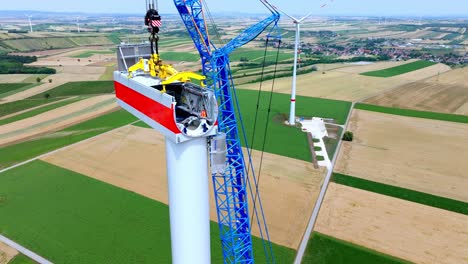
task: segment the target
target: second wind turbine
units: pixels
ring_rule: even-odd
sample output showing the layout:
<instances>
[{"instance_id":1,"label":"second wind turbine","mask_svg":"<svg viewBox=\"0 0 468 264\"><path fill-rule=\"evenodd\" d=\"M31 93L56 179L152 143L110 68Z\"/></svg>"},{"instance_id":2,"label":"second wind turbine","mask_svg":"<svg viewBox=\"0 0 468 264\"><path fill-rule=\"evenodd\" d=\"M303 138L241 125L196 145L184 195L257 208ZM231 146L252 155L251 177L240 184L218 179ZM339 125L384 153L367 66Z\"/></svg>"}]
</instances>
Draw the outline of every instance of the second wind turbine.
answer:
<instances>
[{"instance_id":1,"label":"second wind turbine","mask_svg":"<svg viewBox=\"0 0 468 264\"><path fill-rule=\"evenodd\" d=\"M273 6L273 8L280 12L284 14L292 20L295 25L295 43L294 56L293 77L292 81L291 102L289 120L289 125L294 126L295 126L295 110L296 96L297 74L298 55L299 51L300 39L300 26L302 22L312 14L313 13L310 13L303 17L299 19L296 18L288 14L282 10L275 6Z\"/></svg>"}]
</instances>

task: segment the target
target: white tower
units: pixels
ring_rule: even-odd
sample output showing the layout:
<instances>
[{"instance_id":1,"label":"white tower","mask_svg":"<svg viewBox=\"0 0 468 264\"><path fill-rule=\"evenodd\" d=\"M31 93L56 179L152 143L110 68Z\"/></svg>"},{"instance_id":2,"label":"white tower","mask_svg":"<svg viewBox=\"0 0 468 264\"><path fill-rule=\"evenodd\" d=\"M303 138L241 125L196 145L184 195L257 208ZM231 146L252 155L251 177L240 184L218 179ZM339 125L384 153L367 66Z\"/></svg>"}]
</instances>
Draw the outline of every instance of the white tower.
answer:
<instances>
[{"instance_id":1,"label":"white tower","mask_svg":"<svg viewBox=\"0 0 468 264\"><path fill-rule=\"evenodd\" d=\"M312 14L313 13L310 13L300 19L297 19L281 10L275 6L272 7L281 12L291 19L295 25L295 43L294 54L293 75L292 82L291 97L290 106L289 125L294 126L295 124L295 113L296 95L297 77L298 57L300 41L300 26L302 22Z\"/></svg>"},{"instance_id":2,"label":"white tower","mask_svg":"<svg viewBox=\"0 0 468 264\"><path fill-rule=\"evenodd\" d=\"M80 26L79 21L79 17L76 17L77 32L80 33Z\"/></svg>"},{"instance_id":3,"label":"white tower","mask_svg":"<svg viewBox=\"0 0 468 264\"><path fill-rule=\"evenodd\" d=\"M26 15L28 18L30 29L31 34L33 31L31 17L32 19L32 15Z\"/></svg>"}]
</instances>

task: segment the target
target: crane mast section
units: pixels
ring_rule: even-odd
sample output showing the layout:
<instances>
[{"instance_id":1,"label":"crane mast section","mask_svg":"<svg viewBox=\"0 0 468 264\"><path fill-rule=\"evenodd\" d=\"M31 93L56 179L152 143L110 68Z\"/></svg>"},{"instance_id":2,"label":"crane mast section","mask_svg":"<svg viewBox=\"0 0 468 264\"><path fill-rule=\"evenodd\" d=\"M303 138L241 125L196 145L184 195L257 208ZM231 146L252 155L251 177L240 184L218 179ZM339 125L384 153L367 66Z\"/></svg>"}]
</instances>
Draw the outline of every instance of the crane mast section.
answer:
<instances>
[{"instance_id":1,"label":"crane mast section","mask_svg":"<svg viewBox=\"0 0 468 264\"><path fill-rule=\"evenodd\" d=\"M252 246L251 229L248 206L246 168L239 136L238 123L236 118L235 97L233 93L234 86L231 75L229 56L234 50L250 42L263 32L273 22L277 23L279 19L279 13L269 8L273 15L248 28L222 48L216 48L210 41L204 13L202 0L174 0L175 5L196 47L200 54L203 73L207 78L206 83L208 89L212 89L218 102L218 131L226 135L226 164L224 171L214 170L212 176L221 242L223 251L224 263L254 263Z\"/></svg>"}]
</instances>

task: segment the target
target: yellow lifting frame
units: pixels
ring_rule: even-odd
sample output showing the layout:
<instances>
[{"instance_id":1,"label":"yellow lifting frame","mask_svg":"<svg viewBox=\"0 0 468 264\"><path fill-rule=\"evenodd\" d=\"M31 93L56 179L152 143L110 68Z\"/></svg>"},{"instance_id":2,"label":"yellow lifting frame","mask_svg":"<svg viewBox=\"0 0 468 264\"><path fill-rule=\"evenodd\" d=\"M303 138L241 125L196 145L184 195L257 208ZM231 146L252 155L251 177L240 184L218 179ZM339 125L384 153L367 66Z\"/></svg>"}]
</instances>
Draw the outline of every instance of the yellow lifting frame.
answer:
<instances>
[{"instance_id":1,"label":"yellow lifting frame","mask_svg":"<svg viewBox=\"0 0 468 264\"><path fill-rule=\"evenodd\" d=\"M148 73L153 77L158 77L162 80L163 90L160 92L166 92L165 85L170 84L177 81L182 82L189 82L193 79L200 81L202 87L205 87L204 81L207 80L205 76L192 72L179 72L170 65L163 63L158 54L152 54L151 59L147 60L140 58L139 62L129 68L128 73L129 73L128 77L131 78L134 72L140 70L146 73Z\"/></svg>"}]
</instances>

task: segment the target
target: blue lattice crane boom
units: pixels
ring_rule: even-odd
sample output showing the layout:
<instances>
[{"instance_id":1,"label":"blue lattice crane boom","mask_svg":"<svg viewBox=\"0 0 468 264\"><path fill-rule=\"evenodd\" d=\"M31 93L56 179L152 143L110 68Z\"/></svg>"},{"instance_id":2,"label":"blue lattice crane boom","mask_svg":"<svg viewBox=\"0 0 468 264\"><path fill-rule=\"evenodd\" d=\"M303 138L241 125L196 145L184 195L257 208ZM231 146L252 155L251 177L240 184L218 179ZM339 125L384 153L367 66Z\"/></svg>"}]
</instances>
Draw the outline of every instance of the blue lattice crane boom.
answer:
<instances>
[{"instance_id":1,"label":"blue lattice crane boom","mask_svg":"<svg viewBox=\"0 0 468 264\"><path fill-rule=\"evenodd\" d=\"M265 0L259 0L270 10L271 15L261 21L246 29L223 47L216 47L211 40L208 31L203 0L174 0L175 5L196 47L200 54L203 73L207 78L206 82L207 88L214 90L218 105L218 130L220 135L225 135L227 152L225 167L221 170L214 170L212 175L220 236L223 251L224 263L254 263L251 233L251 226L248 207L246 167L239 135L239 125L236 117L234 87L231 75L229 56L231 52L253 40L269 26L278 22L281 15Z\"/></svg>"}]
</instances>

